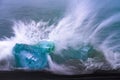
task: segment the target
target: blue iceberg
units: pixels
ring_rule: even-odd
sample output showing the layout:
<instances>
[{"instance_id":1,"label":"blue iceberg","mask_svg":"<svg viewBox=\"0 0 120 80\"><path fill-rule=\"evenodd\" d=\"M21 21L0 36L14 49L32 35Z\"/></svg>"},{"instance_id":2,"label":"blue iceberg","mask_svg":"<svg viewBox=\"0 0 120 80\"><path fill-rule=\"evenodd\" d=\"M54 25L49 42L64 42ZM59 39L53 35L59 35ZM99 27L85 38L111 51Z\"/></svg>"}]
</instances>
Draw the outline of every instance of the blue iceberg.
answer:
<instances>
[{"instance_id":1,"label":"blue iceberg","mask_svg":"<svg viewBox=\"0 0 120 80\"><path fill-rule=\"evenodd\" d=\"M39 43L34 45L22 44L18 44L18 43L14 46L13 50L13 54L15 59L15 67L20 68L35 69L43 69L47 67L48 65L47 59L47 55L53 52L55 47L54 43L51 41L40 41Z\"/></svg>"}]
</instances>

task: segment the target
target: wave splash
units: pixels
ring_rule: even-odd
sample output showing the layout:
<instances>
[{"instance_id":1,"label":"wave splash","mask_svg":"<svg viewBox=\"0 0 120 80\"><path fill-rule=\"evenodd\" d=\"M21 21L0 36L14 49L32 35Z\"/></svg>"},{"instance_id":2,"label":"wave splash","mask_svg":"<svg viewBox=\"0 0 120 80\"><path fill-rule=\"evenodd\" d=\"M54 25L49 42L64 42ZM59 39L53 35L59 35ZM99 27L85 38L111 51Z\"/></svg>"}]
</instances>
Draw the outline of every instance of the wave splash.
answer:
<instances>
[{"instance_id":1,"label":"wave splash","mask_svg":"<svg viewBox=\"0 0 120 80\"><path fill-rule=\"evenodd\" d=\"M10 38L6 38L0 41L0 69L3 70L9 70L15 67L11 66L14 62L12 58L13 57L12 52L12 50L16 43L31 44L29 45L35 44L44 39L53 41L55 43L56 49L53 55L48 56L49 67L51 68L47 69L48 70L55 72L53 73L66 74L75 74L90 73L98 69L106 69L104 70L111 69L116 69L120 67L119 52L119 47L120 47L118 43L119 39L118 35L120 35L119 31L119 27L115 27L118 28L116 32L116 28L111 32L112 27L119 21L120 14L113 14L102 19L99 19L99 17L103 16L103 13L100 14L99 11L103 10L104 13L103 7L110 2L110 0L105 2L103 5L101 2L99 6L97 6L98 1L93 2L90 0L79 1L77 0L74 2L70 2L74 4L70 5L71 10L68 10L68 12L57 24L53 24L49 26L49 22L42 22L44 21L37 22L33 21L29 22L21 22L23 21L14 22L13 31L14 29L14 36ZM82 59L81 57L82 51L85 56L82 56ZM87 57L84 61L83 57Z\"/></svg>"}]
</instances>

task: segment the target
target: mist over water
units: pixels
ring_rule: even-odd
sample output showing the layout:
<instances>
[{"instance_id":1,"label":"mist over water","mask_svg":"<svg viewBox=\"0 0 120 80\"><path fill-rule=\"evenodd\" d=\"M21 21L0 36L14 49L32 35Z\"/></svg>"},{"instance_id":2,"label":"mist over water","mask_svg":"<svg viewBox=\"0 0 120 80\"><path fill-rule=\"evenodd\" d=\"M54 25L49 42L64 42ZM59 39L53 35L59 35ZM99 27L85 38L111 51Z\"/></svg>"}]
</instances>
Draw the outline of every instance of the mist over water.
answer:
<instances>
[{"instance_id":1,"label":"mist over water","mask_svg":"<svg viewBox=\"0 0 120 80\"><path fill-rule=\"evenodd\" d=\"M48 17L43 20L43 17L36 18L39 16L33 17L32 13L27 18L25 14L22 19L21 19L18 14L17 18L9 17L8 18L13 20L13 32L12 32L14 36L12 36L9 38L2 38L0 42L0 65L1 65L0 69L3 70L10 70L14 68L12 65L14 62L12 58L12 49L16 43L33 44L35 44L44 39L53 41L55 44L55 51L53 55L49 55L48 57L49 67L47 70L51 71L55 73L64 74L78 74L89 73L94 72L94 71L99 69L103 70L118 69L120 68L120 44L119 46L120 40L120 11L119 0L115 0L113 3L113 0L80 0L68 1L66 0L66 3L65 3L61 1L61 5L57 5L57 3L49 8L50 10L56 7L64 8L59 6L63 5L65 9L65 5L67 5L66 11L64 13L60 18L57 18L51 22L50 21L51 15L47 14ZM30 0L30 4L26 4L28 0L26 0L26 2L22 5L35 7L40 8L38 3L37 5L38 0L34 3ZM82 52L87 52L88 49L90 49L90 52L86 53L81 57L80 55ZM3 1L5 5L6 4L11 3L8 1ZM42 2L40 3L50 3L46 0ZM53 14L51 14L57 17L60 16L53 13ZM41 6L46 9L46 5ZM89 53L90 53L90 56L85 56ZM31 12L36 11L34 8ZM83 57L89 57L86 59L87 58L84 59ZM22 2L23 1L20 1L20 6ZM18 4L16 1L14 4ZM48 7L50 5L48 4L47 4ZM62 8L61 10L65 11ZM54 12L56 12L55 9ZM54 18L56 17L51 17ZM23 19L26 18L25 20Z\"/></svg>"}]
</instances>

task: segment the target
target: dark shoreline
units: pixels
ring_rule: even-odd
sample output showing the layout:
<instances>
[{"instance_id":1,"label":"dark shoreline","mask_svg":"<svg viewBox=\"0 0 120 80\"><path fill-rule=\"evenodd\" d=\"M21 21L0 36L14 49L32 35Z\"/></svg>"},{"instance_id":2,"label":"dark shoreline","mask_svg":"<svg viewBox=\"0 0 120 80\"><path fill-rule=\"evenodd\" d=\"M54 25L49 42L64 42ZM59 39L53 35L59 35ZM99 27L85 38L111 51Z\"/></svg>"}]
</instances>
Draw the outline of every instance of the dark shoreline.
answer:
<instances>
[{"instance_id":1,"label":"dark shoreline","mask_svg":"<svg viewBox=\"0 0 120 80\"><path fill-rule=\"evenodd\" d=\"M26 71L20 70L16 70L14 71L0 71L0 80L103 80L101 79L108 80L120 80L120 72L116 71L118 70L104 71L100 71L102 70L97 71L92 74L87 74L73 75L62 75L54 74L50 72L46 71Z\"/></svg>"}]
</instances>

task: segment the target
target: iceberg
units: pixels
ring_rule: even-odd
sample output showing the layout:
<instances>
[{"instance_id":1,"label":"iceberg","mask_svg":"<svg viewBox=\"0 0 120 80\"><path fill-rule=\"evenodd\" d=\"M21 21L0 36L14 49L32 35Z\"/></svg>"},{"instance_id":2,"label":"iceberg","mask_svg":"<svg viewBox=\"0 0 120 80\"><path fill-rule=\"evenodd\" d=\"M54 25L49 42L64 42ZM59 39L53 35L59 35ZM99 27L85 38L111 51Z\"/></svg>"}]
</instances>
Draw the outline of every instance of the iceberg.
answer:
<instances>
[{"instance_id":1,"label":"iceberg","mask_svg":"<svg viewBox=\"0 0 120 80\"><path fill-rule=\"evenodd\" d=\"M15 67L18 68L33 69L33 70L38 69L43 69L47 67L48 67L48 63L47 56L48 55L54 51L55 46L53 42L51 41L41 41L38 43L33 45L23 44L18 44L17 42L13 49L13 54L15 61Z\"/></svg>"}]
</instances>

